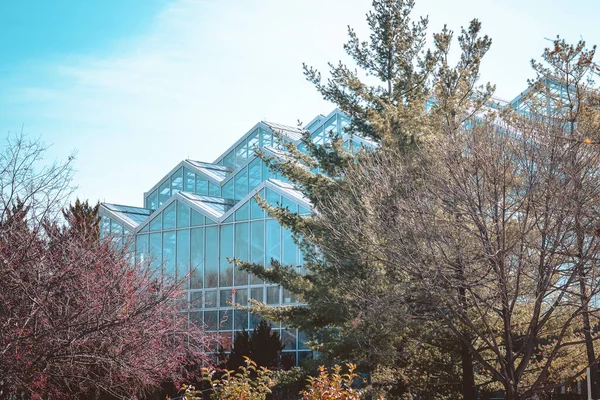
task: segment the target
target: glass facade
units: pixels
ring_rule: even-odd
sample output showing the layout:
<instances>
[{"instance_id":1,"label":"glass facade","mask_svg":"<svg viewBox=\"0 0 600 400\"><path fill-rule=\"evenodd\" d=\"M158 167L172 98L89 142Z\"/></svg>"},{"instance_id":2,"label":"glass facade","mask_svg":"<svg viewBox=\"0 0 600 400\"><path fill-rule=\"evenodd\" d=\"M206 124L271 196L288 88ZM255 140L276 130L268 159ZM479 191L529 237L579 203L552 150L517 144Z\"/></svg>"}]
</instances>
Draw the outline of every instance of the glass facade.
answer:
<instances>
[{"instance_id":1,"label":"glass facade","mask_svg":"<svg viewBox=\"0 0 600 400\"><path fill-rule=\"evenodd\" d=\"M207 330L216 332L227 342L226 349L230 349L234 332L244 329L253 329L260 321L260 317L235 308L235 305L247 306L249 298L262 301L274 307L298 304L298 300L288 291L235 268L229 260L235 258L267 265L274 259L287 265L299 267L302 263L302 257L290 231L282 227L262 210L253 196L257 192L271 204L278 204L300 214L310 214L310 206L300 193L269 169L255 153L257 147L276 152L281 150L273 132L279 132L283 140L298 142L301 136L301 129L270 123L259 123L213 163L184 160L144 195L144 208L120 206L104 203L101 207L101 233L103 237L112 236L120 243L129 243L138 261L148 262L165 276L181 281L186 291L187 305L186 310L192 323L203 324ZM344 128L349 122L348 118L336 110L326 117L319 116L305 128L310 131L315 142L324 143L333 135L344 134ZM287 327L276 321L272 321L273 329L277 330L284 343L286 356L300 362L312 356L303 333ZM348 135L348 147L361 145Z\"/></svg>"}]
</instances>

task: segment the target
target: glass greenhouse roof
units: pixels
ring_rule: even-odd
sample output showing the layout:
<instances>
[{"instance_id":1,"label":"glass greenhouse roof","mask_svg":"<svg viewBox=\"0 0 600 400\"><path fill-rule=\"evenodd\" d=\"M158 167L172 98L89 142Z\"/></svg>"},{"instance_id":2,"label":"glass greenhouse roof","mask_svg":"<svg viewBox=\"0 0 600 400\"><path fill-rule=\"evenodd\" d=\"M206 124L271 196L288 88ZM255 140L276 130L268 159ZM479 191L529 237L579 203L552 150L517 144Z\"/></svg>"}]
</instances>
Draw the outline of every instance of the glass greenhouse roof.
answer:
<instances>
[{"instance_id":1,"label":"glass greenhouse roof","mask_svg":"<svg viewBox=\"0 0 600 400\"><path fill-rule=\"evenodd\" d=\"M200 206L208 207L214 215L220 216L230 210L236 203L236 201L232 199L228 199L217 197L202 195L186 192L180 192L181 195L185 197L189 200L194 202Z\"/></svg>"},{"instance_id":2,"label":"glass greenhouse roof","mask_svg":"<svg viewBox=\"0 0 600 400\"><path fill-rule=\"evenodd\" d=\"M223 180L232 172L232 168L225 166L203 162L188 159L186 161L201 170L201 171L219 181Z\"/></svg>"},{"instance_id":3,"label":"glass greenhouse roof","mask_svg":"<svg viewBox=\"0 0 600 400\"><path fill-rule=\"evenodd\" d=\"M137 226L142 222L147 219L148 216L152 214L153 210L137 207L120 205L107 203L101 204L108 210L113 212L117 216L132 226Z\"/></svg>"},{"instance_id":4,"label":"glass greenhouse roof","mask_svg":"<svg viewBox=\"0 0 600 400\"><path fill-rule=\"evenodd\" d=\"M268 126L272 131L280 132L292 140L296 141L301 139L303 130L299 128L276 123L268 122L263 123Z\"/></svg>"}]
</instances>

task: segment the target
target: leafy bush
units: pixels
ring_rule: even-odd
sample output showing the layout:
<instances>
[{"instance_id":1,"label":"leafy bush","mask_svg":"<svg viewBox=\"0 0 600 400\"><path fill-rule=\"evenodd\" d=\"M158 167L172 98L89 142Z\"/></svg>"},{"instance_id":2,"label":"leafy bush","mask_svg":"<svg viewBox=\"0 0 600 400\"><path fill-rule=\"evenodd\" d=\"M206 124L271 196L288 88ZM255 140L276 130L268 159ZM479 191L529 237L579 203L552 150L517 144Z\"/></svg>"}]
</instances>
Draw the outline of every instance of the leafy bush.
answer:
<instances>
[{"instance_id":1,"label":"leafy bush","mask_svg":"<svg viewBox=\"0 0 600 400\"><path fill-rule=\"evenodd\" d=\"M338 365L334 366L331 373L322 365L319 369L319 375L316 377L309 377L308 382L307 389L301 392L302 400L320 400L324 399L333 400L360 400L359 392L351 387L354 380L357 376L355 372L356 366L352 364L347 364L348 372L344 374L341 373L342 367Z\"/></svg>"},{"instance_id":2,"label":"leafy bush","mask_svg":"<svg viewBox=\"0 0 600 400\"><path fill-rule=\"evenodd\" d=\"M230 370L225 370L225 374L219 379L214 379L216 370L212 368L206 368L203 370L206 375L204 379L209 385L212 391L211 399L218 400L265 400L275 383L272 378L272 371L264 367L257 367L256 363L245 356L245 366L241 366L237 372ZM190 386L184 385L181 390L185 400L202 400L202 390L197 390L194 386Z\"/></svg>"}]
</instances>

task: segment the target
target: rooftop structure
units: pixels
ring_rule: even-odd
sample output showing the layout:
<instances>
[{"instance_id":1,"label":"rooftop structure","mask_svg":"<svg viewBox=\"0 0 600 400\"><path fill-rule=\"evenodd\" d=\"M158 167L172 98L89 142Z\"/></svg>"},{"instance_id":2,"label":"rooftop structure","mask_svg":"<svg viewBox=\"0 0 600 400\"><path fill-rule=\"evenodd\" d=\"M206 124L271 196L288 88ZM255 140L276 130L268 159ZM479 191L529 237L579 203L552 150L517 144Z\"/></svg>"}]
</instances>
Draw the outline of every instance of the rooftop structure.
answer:
<instances>
[{"instance_id":1,"label":"rooftop structure","mask_svg":"<svg viewBox=\"0 0 600 400\"><path fill-rule=\"evenodd\" d=\"M182 284L186 290L187 310L190 320L205 325L207 330L217 332L224 340L226 350L230 349L235 331L254 328L260 321L259 317L233 307L234 302L245 306L250 298L275 306L298 304L293 295L280 287L238 270L227 259L236 258L266 265L273 259L301 269L302 257L290 231L265 214L254 198L257 193L271 204L278 204L300 214L309 214L311 207L307 199L282 177L271 171L255 153L256 148L275 156L282 153L281 144L276 140L275 133L279 133L283 141L300 142L302 129L268 122L259 122L227 150L210 163L187 159L180 162L143 195L143 208L106 203L100 204L101 234L125 243L129 234L134 236L133 246L137 259L147 262L167 276L187 280ZM328 140L330 133L342 133L350 120L337 109L326 116L319 115L305 126L317 144ZM284 354L297 363L312 356L302 333L273 321L273 329L278 331L285 345ZM347 146L369 143L360 138L346 137Z\"/></svg>"}]
</instances>

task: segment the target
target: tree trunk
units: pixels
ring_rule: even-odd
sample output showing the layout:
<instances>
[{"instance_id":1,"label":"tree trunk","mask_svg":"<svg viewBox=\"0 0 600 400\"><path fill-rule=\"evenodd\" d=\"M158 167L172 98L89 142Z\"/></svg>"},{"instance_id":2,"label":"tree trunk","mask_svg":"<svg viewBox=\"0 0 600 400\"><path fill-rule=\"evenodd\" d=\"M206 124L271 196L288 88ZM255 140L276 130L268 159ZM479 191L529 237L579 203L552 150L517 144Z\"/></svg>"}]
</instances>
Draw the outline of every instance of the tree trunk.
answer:
<instances>
[{"instance_id":1,"label":"tree trunk","mask_svg":"<svg viewBox=\"0 0 600 400\"><path fill-rule=\"evenodd\" d=\"M582 304L583 329L586 347L587 360L590 367L591 386L592 398L595 399L600 399L600 392L599 373L597 361L595 357L595 353L593 341L591 333L591 325L590 325L588 305L585 292L585 276L582 274L579 281Z\"/></svg>"},{"instance_id":2,"label":"tree trunk","mask_svg":"<svg viewBox=\"0 0 600 400\"><path fill-rule=\"evenodd\" d=\"M471 354L469 347L463 343L461 347L462 377L462 388L463 400L476 400L477 398L476 388L475 384L473 366Z\"/></svg>"}]
</instances>

